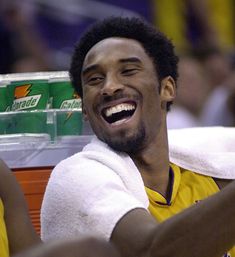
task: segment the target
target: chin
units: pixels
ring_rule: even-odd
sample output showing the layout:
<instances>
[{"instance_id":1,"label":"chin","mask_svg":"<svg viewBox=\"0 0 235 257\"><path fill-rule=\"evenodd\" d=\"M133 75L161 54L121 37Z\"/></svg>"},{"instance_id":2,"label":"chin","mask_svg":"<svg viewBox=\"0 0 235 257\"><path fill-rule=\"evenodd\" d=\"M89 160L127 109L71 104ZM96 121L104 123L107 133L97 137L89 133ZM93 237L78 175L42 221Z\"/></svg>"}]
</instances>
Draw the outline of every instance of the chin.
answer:
<instances>
[{"instance_id":1,"label":"chin","mask_svg":"<svg viewBox=\"0 0 235 257\"><path fill-rule=\"evenodd\" d=\"M115 138L110 136L110 137L105 138L101 141L103 141L116 151L123 152L125 152L129 154L133 154L137 153L143 149L146 135L145 130L143 126L141 126L137 133L130 135L132 136L128 136L124 133L120 133L122 134Z\"/></svg>"}]
</instances>

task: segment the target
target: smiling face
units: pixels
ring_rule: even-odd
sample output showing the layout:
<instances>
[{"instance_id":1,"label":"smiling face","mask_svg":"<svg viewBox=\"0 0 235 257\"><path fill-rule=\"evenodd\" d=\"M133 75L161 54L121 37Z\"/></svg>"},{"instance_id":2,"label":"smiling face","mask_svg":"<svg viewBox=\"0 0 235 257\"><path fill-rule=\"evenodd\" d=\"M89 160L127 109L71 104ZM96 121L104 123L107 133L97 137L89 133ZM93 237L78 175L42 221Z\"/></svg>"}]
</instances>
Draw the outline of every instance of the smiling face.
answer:
<instances>
[{"instance_id":1,"label":"smiling face","mask_svg":"<svg viewBox=\"0 0 235 257\"><path fill-rule=\"evenodd\" d=\"M166 107L166 101L172 101L174 93L174 84L169 76L161 81L161 91L159 94L159 81L152 60L146 53L144 49L139 42L131 39L121 38L109 38L99 42L90 49L85 58L82 71L83 101L83 110L85 115L89 120L94 132L99 139L103 141L116 150L131 153L137 152L148 146L148 144L154 141L161 127L165 125Z\"/></svg>"}]
</instances>

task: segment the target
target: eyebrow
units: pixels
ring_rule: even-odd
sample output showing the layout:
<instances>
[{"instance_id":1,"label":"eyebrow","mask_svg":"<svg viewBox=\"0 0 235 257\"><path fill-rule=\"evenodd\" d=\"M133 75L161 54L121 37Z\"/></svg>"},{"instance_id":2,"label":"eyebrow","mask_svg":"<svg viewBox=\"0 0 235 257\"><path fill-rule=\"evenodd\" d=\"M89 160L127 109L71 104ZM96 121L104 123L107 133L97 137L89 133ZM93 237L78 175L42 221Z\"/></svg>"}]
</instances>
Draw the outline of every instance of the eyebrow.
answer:
<instances>
[{"instance_id":1,"label":"eyebrow","mask_svg":"<svg viewBox=\"0 0 235 257\"><path fill-rule=\"evenodd\" d=\"M124 58L119 60L120 63L141 63L141 60L139 58L135 57L132 57L128 58ZM82 74L83 76L91 71L92 71L98 68L100 66L96 64L92 65L91 65L87 67L82 70Z\"/></svg>"},{"instance_id":2,"label":"eyebrow","mask_svg":"<svg viewBox=\"0 0 235 257\"><path fill-rule=\"evenodd\" d=\"M98 65L96 64L92 65L91 65L82 70L82 75L84 75L88 73L93 70L97 69L98 67Z\"/></svg>"},{"instance_id":3,"label":"eyebrow","mask_svg":"<svg viewBox=\"0 0 235 257\"><path fill-rule=\"evenodd\" d=\"M128 58L120 59L119 62L124 63L130 63L128 62L135 63L141 63L141 60L139 58L135 57L132 57Z\"/></svg>"}]
</instances>

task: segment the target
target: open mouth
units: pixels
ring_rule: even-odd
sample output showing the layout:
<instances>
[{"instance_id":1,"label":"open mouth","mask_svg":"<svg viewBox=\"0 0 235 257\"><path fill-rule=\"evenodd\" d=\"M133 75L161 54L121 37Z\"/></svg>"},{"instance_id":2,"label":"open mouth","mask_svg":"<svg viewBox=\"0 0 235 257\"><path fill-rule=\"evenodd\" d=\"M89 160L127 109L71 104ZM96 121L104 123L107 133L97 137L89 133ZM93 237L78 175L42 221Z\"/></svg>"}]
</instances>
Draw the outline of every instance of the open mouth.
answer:
<instances>
[{"instance_id":1,"label":"open mouth","mask_svg":"<svg viewBox=\"0 0 235 257\"><path fill-rule=\"evenodd\" d=\"M126 120L132 117L136 109L136 103L132 102L127 102L129 103L121 103L114 106L103 109L101 113L105 121L110 124L116 124Z\"/></svg>"}]
</instances>

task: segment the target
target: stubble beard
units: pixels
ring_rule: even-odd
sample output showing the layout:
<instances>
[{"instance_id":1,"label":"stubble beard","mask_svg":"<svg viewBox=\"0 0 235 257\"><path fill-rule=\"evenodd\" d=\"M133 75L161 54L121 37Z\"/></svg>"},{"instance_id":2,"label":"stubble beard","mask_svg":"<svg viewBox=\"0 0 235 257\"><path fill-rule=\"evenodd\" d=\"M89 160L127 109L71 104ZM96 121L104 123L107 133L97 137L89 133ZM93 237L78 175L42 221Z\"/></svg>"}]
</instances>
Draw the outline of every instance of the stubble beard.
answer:
<instances>
[{"instance_id":1,"label":"stubble beard","mask_svg":"<svg viewBox=\"0 0 235 257\"><path fill-rule=\"evenodd\" d=\"M142 148L143 150L145 140L146 138L146 132L144 127L141 123L139 129L137 129L137 132L130 136L127 136L125 131L120 132L120 134L118 138L104 137L104 139L102 139L108 146L112 148L116 151L123 152L125 152L129 154L135 154L141 151Z\"/></svg>"}]
</instances>

